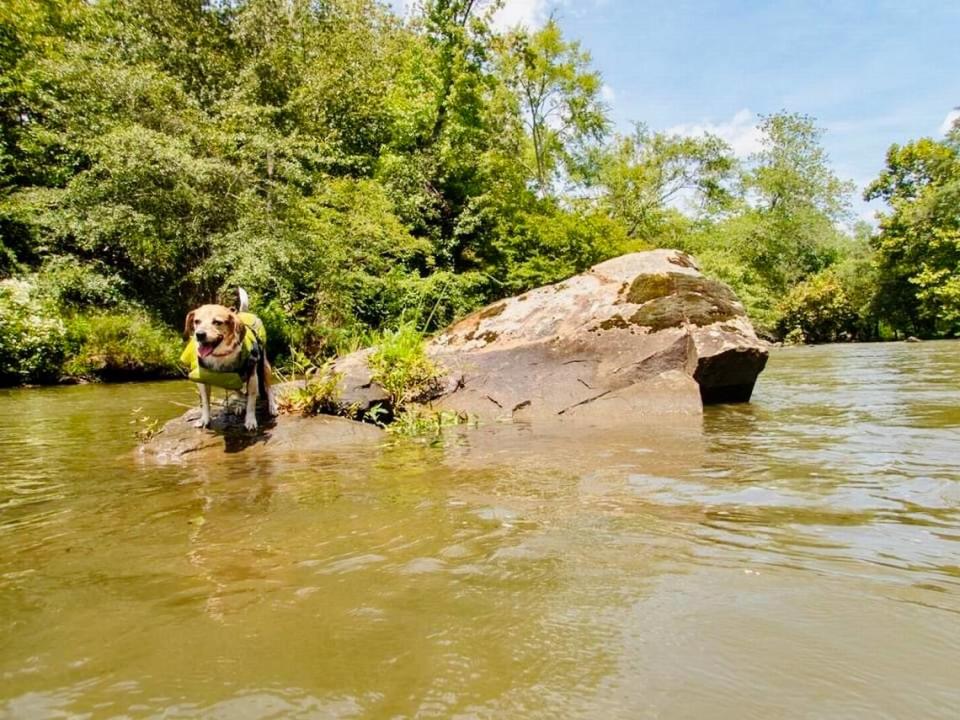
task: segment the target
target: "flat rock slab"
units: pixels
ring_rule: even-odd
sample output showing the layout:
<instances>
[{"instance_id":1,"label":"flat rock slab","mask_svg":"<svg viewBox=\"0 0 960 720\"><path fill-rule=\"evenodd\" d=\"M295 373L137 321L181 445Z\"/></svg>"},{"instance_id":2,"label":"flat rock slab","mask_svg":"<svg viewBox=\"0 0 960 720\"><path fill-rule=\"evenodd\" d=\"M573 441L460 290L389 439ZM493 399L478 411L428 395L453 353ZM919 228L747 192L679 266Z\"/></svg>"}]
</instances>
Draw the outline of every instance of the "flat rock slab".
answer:
<instances>
[{"instance_id":1,"label":"flat rock slab","mask_svg":"<svg viewBox=\"0 0 960 720\"><path fill-rule=\"evenodd\" d=\"M157 462L201 461L230 453L259 454L309 454L351 449L383 443L385 433L377 427L336 416L303 417L298 415L282 415L276 418L261 418L261 427L256 431L247 431L243 426L241 418L229 413L214 414L212 425L204 430L193 426L201 415L198 408L189 411L165 424L161 431L139 448L142 459Z\"/></svg>"}]
</instances>

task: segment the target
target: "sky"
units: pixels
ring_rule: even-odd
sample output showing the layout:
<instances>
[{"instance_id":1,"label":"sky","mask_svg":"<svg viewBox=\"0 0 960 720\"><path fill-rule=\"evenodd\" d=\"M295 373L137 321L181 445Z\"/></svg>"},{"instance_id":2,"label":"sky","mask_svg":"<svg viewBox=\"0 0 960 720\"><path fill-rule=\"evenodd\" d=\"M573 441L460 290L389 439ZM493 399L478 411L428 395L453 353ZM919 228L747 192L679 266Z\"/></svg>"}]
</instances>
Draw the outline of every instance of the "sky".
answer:
<instances>
[{"instance_id":1,"label":"sky","mask_svg":"<svg viewBox=\"0 0 960 720\"><path fill-rule=\"evenodd\" d=\"M941 137L960 107L960 0L508 0L495 20L502 29L519 23L535 29L553 13L567 38L579 41L604 79L604 96L616 129L626 133L638 120L653 128L687 135L710 131L722 137L743 157L758 148L757 116L784 110L812 115L825 131L823 141L837 175L855 182L859 193L883 168L887 147L926 136ZM881 205L856 200L853 211L868 220ZM390 0L401 11L412 0Z\"/></svg>"}]
</instances>

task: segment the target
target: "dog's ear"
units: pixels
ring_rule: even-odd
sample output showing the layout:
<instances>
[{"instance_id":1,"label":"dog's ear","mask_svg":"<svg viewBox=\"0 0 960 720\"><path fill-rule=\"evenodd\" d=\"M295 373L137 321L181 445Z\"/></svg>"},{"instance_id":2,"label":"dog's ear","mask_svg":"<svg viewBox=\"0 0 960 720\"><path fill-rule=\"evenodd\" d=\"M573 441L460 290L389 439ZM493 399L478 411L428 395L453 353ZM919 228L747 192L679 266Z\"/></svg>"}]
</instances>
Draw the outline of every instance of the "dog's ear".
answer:
<instances>
[{"instance_id":1,"label":"dog's ear","mask_svg":"<svg viewBox=\"0 0 960 720\"><path fill-rule=\"evenodd\" d=\"M227 330L225 337L229 345L238 339L242 341L245 330L245 326L243 322L232 309L228 315L226 320Z\"/></svg>"},{"instance_id":2,"label":"dog's ear","mask_svg":"<svg viewBox=\"0 0 960 720\"><path fill-rule=\"evenodd\" d=\"M184 333L184 337L189 337L193 330L194 317L195 313L192 309L187 315L185 320Z\"/></svg>"}]
</instances>

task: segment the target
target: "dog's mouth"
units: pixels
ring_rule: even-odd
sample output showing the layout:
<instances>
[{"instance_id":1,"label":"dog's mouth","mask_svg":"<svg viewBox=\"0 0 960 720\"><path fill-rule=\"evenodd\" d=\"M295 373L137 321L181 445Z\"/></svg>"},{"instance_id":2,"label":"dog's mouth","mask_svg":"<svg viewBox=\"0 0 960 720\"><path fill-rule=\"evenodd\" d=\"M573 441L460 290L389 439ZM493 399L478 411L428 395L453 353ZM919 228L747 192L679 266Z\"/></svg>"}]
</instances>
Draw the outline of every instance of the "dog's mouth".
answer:
<instances>
[{"instance_id":1,"label":"dog's mouth","mask_svg":"<svg viewBox=\"0 0 960 720\"><path fill-rule=\"evenodd\" d=\"M223 338L218 338L217 340L211 341L197 341L197 353L200 358L205 358L212 354Z\"/></svg>"}]
</instances>

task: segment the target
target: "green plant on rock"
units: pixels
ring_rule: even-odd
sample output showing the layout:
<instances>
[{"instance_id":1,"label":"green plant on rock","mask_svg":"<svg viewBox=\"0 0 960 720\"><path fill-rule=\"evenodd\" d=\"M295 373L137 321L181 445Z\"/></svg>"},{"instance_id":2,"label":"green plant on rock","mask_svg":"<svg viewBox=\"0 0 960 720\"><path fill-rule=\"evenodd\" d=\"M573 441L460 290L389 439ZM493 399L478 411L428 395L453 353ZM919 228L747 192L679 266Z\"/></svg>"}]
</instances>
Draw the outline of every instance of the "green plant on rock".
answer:
<instances>
[{"instance_id":1,"label":"green plant on rock","mask_svg":"<svg viewBox=\"0 0 960 720\"><path fill-rule=\"evenodd\" d=\"M409 403L426 399L436 390L442 374L439 368L426 354L423 335L414 324L409 322L400 325L396 330L384 332L382 341L368 360L372 381L381 386L387 394L389 406L395 414L404 410Z\"/></svg>"},{"instance_id":2,"label":"green plant on rock","mask_svg":"<svg viewBox=\"0 0 960 720\"><path fill-rule=\"evenodd\" d=\"M341 414L341 407L339 403L341 374L334 372L329 361L319 365L301 353L293 349L290 363L294 374L304 377L304 385L283 394L279 400L279 408L281 412L296 413L306 416L321 414Z\"/></svg>"},{"instance_id":3,"label":"green plant on rock","mask_svg":"<svg viewBox=\"0 0 960 720\"><path fill-rule=\"evenodd\" d=\"M396 436L440 438L446 429L470 423L470 416L461 412L434 410L427 408L415 407L406 409L396 415L393 422L386 427L387 432Z\"/></svg>"},{"instance_id":4,"label":"green plant on rock","mask_svg":"<svg viewBox=\"0 0 960 720\"><path fill-rule=\"evenodd\" d=\"M142 413L142 408L138 407L131 410L131 414L132 418L129 423L133 428L133 436L142 444L147 442L160 432L162 425L161 421L157 418Z\"/></svg>"}]
</instances>

